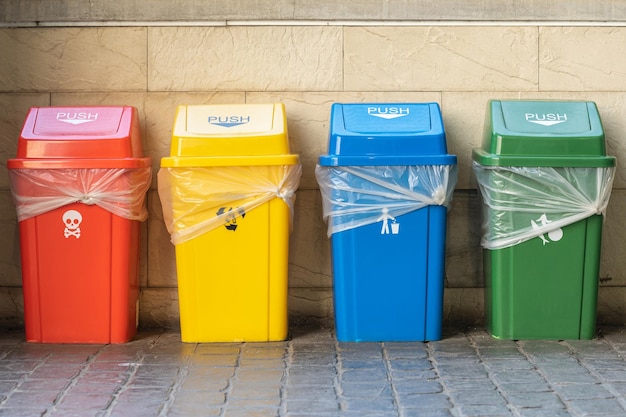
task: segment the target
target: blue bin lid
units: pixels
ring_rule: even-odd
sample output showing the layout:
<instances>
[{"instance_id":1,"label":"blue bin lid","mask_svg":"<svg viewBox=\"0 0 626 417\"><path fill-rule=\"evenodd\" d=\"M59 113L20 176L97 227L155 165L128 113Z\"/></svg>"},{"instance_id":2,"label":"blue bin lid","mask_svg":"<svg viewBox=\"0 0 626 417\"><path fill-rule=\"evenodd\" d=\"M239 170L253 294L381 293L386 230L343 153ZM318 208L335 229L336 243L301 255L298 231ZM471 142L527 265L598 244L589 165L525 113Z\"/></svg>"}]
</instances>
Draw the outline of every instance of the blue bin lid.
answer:
<instances>
[{"instance_id":1,"label":"blue bin lid","mask_svg":"<svg viewBox=\"0 0 626 417\"><path fill-rule=\"evenodd\" d=\"M334 103L331 110L328 155L320 156L319 160L320 166L345 166L349 165L364 166L395 165L449 165L456 164L456 156L447 154L446 138L439 105L435 103Z\"/></svg>"}]
</instances>

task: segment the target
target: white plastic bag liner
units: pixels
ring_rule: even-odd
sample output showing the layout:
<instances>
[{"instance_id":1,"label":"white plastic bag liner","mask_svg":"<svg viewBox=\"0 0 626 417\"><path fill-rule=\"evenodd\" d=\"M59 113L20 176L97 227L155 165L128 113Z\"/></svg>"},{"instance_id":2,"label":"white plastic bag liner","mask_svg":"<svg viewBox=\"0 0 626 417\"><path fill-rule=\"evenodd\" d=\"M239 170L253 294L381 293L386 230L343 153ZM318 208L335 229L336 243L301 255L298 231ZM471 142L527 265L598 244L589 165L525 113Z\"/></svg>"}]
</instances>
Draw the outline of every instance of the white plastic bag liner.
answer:
<instances>
[{"instance_id":1,"label":"white plastic bag liner","mask_svg":"<svg viewBox=\"0 0 626 417\"><path fill-rule=\"evenodd\" d=\"M165 224L171 236L172 243L176 245L190 240L227 223L233 213L226 211L218 215L220 207L235 207L240 211L247 212L275 198L281 198L288 206L292 220L295 201L295 193L299 185L302 169L300 164L290 165L191 167L162 167L158 174L158 187Z\"/></svg>"},{"instance_id":2,"label":"white plastic bag liner","mask_svg":"<svg viewBox=\"0 0 626 417\"><path fill-rule=\"evenodd\" d=\"M609 200L616 167L517 167L483 166L474 161L473 167L484 203L483 235L481 243L485 249L499 249L509 247L549 233L594 215L605 214Z\"/></svg>"},{"instance_id":3,"label":"white plastic bag liner","mask_svg":"<svg viewBox=\"0 0 626 417\"><path fill-rule=\"evenodd\" d=\"M384 209L394 218L430 205L440 205L449 206L457 180L457 169L456 165L389 166L316 166L316 175L322 196L324 220L328 223L328 235L378 222Z\"/></svg>"},{"instance_id":4,"label":"white plastic bag liner","mask_svg":"<svg viewBox=\"0 0 626 417\"><path fill-rule=\"evenodd\" d=\"M118 216L131 220L145 221L148 214L144 203L146 193L150 185L151 175L151 167L142 167L138 168L65 168L43 169L10 169L9 174L12 196L17 210L18 222L37 216L66 205L78 202L89 205L96 205Z\"/></svg>"}]
</instances>

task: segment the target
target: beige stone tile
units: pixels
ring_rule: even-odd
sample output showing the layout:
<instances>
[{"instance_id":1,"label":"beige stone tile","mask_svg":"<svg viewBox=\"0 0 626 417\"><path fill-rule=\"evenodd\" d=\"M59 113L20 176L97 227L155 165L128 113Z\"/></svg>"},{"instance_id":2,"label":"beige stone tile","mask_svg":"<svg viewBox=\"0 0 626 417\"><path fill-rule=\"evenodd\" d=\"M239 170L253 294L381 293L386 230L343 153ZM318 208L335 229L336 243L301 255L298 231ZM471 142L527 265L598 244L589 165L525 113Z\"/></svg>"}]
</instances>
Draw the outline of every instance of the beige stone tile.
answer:
<instances>
[{"instance_id":1,"label":"beige stone tile","mask_svg":"<svg viewBox=\"0 0 626 417\"><path fill-rule=\"evenodd\" d=\"M17 287L22 285L21 271L20 246L20 234L16 216L15 206L11 198L11 194L7 189L0 191L0 236L3 236L0 240L0 287Z\"/></svg>"},{"instance_id":2,"label":"beige stone tile","mask_svg":"<svg viewBox=\"0 0 626 417\"><path fill-rule=\"evenodd\" d=\"M328 319L333 317L333 296L331 288L293 288L289 290L288 299L288 309L290 318L304 317L320 319Z\"/></svg>"},{"instance_id":3,"label":"beige stone tile","mask_svg":"<svg viewBox=\"0 0 626 417\"><path fill-rule=\"evenodd\" d=\"M623 114L626 114L626 98L623 93L617 92L604 92L591 91L587 92L572 92L520 93L520 99L527 99L556 100L562 101L573 100L591 101L596 103L604 127L606 144L606 153L617 158L616 174L613 186L615 188L622 188L626 187L626 168L620 161L626 160L626 143L623 139L626 134L626 119Z\"/></svg>"},{"instance_id":4,"label":"beige stone tile","mask_svg":"<svg viewBox=\"0 0 626 417\"><path fill-rule=\"evenodd\" d=\"M597 319L598 323L606 325L615 325L622 326L625 324L626 310L626 287L600 287L598 297Z\"/></svg>"},{"instance_id":5,"label":"beige stone tile","mask_svg":"<svg viewBox=\"0 0 626 417\"><path fill-rule=\"evenodd\" d=\"M53 93L51 96L51 106L71 106L75 107L86 106L132 106L137 109L139 122L141 128L142 144L144 156L151 156L149 151L150 147L147 135L147 126L149 122L150 116L146 111L148 96L146 92L80 92L78 93ZM156 183L154 167L157 166L153 157L153 176L152 181L153 187L156 187Z\"/></svg>"},{"instance_id":6,"label":"beige stone tile","mask_svg":"<svg viewBox=\"0 0 626 417\"><path fill-rule=\"evenodd\" d=\"M171 27L149 28L149 45L148 50L150 91L189 91L193 90L268 91L338 90L342 87L341 68L341 29L337 27L308 26L229 26L225 27Z\"/></svg>"},{"instance_id":7,"label":"beige stone tile","mask_svg":"<svg viewBox=\"0 0 626 417\"><path fill-rule=\"evenodd\" d=\"M180 329L180 320L178 298L178 293L176 288L143 288L140 293L139 310L139 326L145 328Z\"/></svg>"},{"instance_id":8,"label":"beige stone tile","mask_svg":"<svg viewBox=\"0 0 626 417\"><path fill-rule=\"evenodd\" d=\"M610 287L621 286L626 288L626 276L623 274L626 269L626 241L624 237L626 230L626 190L621 189L612 191L611 197L603 226L603 231L600 276L600 285Z\"/></svg>"},{"instance_id":9,"label":"beige stone tile","mask_svg":"<svg viewBox=\"0 0 626 417\"><path fill-rule=\"evenodd\" d=\"M146 286L150 287L160 287L177 288L176 259L175 250L175 246L171 243L169 234L164 223L161 205L156 190L153 190L148 193L148 200L149 217L147 221L148 233L148 242L147 257L148 261L147 272L148 273Z\"/></svg>"},{"instance_id":10,"label":"beige stone tile","mask_svg":"<svg viewBox=\"0 0 626 417\"><path fill-rule=\"evenodd\" d=\"M448 214L447 222L446 243L445 274L446 287L480 287L484 286L481 240L481 217L482 201L476 191L459 190L455 192Z\"/></svg>"},{"instance_id":11,"label":"beige stone tile","mask_svg":"<svg viewBox=\"0 0 626 417\"><path fill-rule=\"evenodd\" d=\"M483 326L485 314L484 307L484 288L445 288L444 292L443 315L443 325L452 327L472 325Z\"/></svg>"},{"instance_id":12,"label":"beige stone tile","mask_svg":"<svg viewBox=\"0 0 626 417\"><path fill-rule=\"evenodd\" d=\"M332 285L330 251L330 241L326 233L327 227L322 218L321 196L318 190L302 190L297 193L294 218L293 229L290 239L289 268L289 288L304 287L316 288L323 287L330 288Z\"/></svg>"},{"instance_id":13,"label":"beige stone tile","mask_svg":"<svg viewBox=\"0 0 626 417\"><path fill-rule=\"evenodd\" d=\"M144 155L152 158L153 175L152 180L152 188L157 189L157 175L160 165L160 158L169 155L172 129L177 105L196 104L222 104L243 103L245 99L245 94L241 92L177 93L163 93L119 92L101 93L96 92L92 93L58 93L52 94L52 106L83 106L96 105L109 106L128 105L137 107L141 129Z\"/></svg>"},{"instance_id":14,"label":"beige stone tile","mask_svg":"<svg viewBox=\"0 0 626 417\"><path fill-rule=\"evenodd\" d=\"M539 66L540 82L539 89L545 91L626 91L626 58L623 52L626 28L620 27L540 27L539 32Z\"/></svg>"},{"instance_id":15,"label":"beige stone tile","mask_svg":"<svg viewBox=\"0 0 626 417\"><path fill-rule=\"evenodd\" d=\"M0 287L0 317L2 320L2 328L23 328L24 324L24 317L23 294L21 288Z\"/></svg>"},{"instance_id":16,"label":"beige stone tile","mask_svg":"<svg viewBox=\"0 0 626 417\"><path fill-rule=\"evenodd\" d=\"M345 89L351 91L357 90L444 91L536 91L538 82L537 61L537 27L475 27L437 26L433 27L348 27L344 28L345 80Z\"/></svg>"},{"instance_id":17,"label":"beige stone tile","mask_svg":"<svg viewBox=\"0 0 626 417\"><path fill-rule=\"evenodd\" d=\"M30 107L45 106L49 105L49 94L0 94L0 112L3 116L0 119L0 188L8 188L9 184L8 173L6 165L7 160L16 157L18 139L26 116Z\"/></svg>"},{"instance_id":18,"label":"beige stone tile","mask_svg":"<svg viewBox=\"0 0 626 417\"><path fill-rule=\"evenodd\" d=\"M310 189L319 188L315 176L315 167L318 162L319 156L328 154L328 143L330 123L330 111L332 104L337 102L350 103L369 102L373 103L392 102L440 102L441 94L437 92L306 92L288 92L282 93L269 92L265 93L247 93L247 103L278 102L283 102L286 108L288 123L288 130L293 152L299 154L303 168L303 172L300 189Z\"/></svg>"},{"instance_id":19,"label":"beige stone tile","mask_svg":"<svg viewBox=\"0 0 626 417\"><path fill-rule=\"evenodd\" d=\"M146 54L147 32L145 28L132 27L124 28L115 27L101 28L40 28L0 29L0 56L4 56L0 64L0 90L9 91L70 91L93 90L97 91L118 90L146 90Z\"/></svg>"},{"instance_id":20,"label":"beige stone tile","mask_svg":"<svg viewBox=\"0 0 626 417\"><path fill-rule=\"evenodd\" d=\"M185 93L156 93L148 93L145 105L146 137L147 141L146 152L152 158L153 168L153 187L157 188L157 174L160 167L160 162L161 158L169 155L171 145L172 131L177 105L220 104L240 104L245 102L245 94L240 92L233 93L229 92Z\"/></svg>"},{"instance_id":21,"label":"beige stone tile","mask_svg":"<svg viewBox=\"0 0 626 417\"><path fill-rule=\"evenodd\" d=\"M626 188L626 166L620 161L626 161L626 142L624 139L626 136L626 97L623 92L588 92L584 93L574 92L569 93L562 93L557 96L551 94L550 99L569 100L583 100L595 102L598 108L605 132L606 146L606 151L608 155L616 156L617 160L616 172L613 187L621 189Z\"/></svg>"},{"instance_id":22,"label":"beige stone tile","mask_svg":"<svg viewBox=\"0 0 626 417\"><path fill-rule=\"evenodd\" d=\"M440 22L455 21L517 21L523 24L530 21L594 21L607 22L623 20L623 9L620 2L606 0L584 2L565 0L528 0L512 3L499 0L482 0L478 3L471 1L445 0L434 2L419 0L385 1L287 0L248 0L244 3L228 0L212 0L209 7L203 1L163 2L146 3L140 0L130 0L122 2L112 2L108 0L92 0L88 2L68 0L50 0L44 2L36 1L4 2L3 9L3 22L63 22L86 21L92 22L131 21L154 21L171 22L178 21L232 23L233 20L250 21L294 20L306 24L310 21L436 21Z\"/></svg>"},{"instance_id":23,"label":"beige stone tile","mask_svg":"<svg viewBox=\"0 0 626 417\"><path fill-rule=\"evenodd\" d=\"M603 122L606 138L607 154L615 156L618 160L614 188L623 188L626 183L626 167L621 166L618 161L626 159L626 143L622 139L626 130L626 120L623 116L626 112L626 99L623 94L611 92L522 92L518 93L508 92L498 92L486 93L482 92L470 93L444 92L442 96L442 110L448 138L449 152L457 155L459 167L459 181L456 189L476 188L476 184L472 169L471 153L473 148L480 146L483 139L484 127L486 122L487 104L490 99L514 100L518 99L531 100L555 100L560 101L577 100L592 101L596 103Z\"/></svg>"},{"instance_id":24,"label":"beige stone tile","mask_svg":"<svg viewBox=\"0 0 626 417\"><path fill-rule=\"evenodd\" d=\"M519 94L511 92L443 92L442 97L442 113L447 134L448 148L449 153L457 155L458 165L458 178L457 189L471 189L476 188L476 182L472 167L472 150L482 145L488 103L489 99L519 99Z\"/></svg>"}]
</instances>

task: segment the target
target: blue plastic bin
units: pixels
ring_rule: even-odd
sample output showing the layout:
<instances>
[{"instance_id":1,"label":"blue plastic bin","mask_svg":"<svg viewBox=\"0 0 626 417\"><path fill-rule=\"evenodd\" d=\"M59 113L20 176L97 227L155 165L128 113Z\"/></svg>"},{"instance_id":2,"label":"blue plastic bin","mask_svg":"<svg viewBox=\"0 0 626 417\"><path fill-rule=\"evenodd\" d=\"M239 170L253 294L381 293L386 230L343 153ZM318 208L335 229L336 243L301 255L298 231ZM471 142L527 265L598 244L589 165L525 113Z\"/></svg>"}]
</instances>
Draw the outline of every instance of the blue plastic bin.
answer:
<instances>
[{"instance_id":1,"label":"blue plastic bin","mask_svg":"<svg viewBox=\"0 0 626 417\"><path fill-rule=\"evenodd\" d=\"M437 103L336 104L332 106L328 154L319 158L316 174L321 191L332 251L335 326L338 341L431 341L440 339L442 323L447 208L457 181L456 156L448 154L440 109Z\"/></svg>"}]
</instances>

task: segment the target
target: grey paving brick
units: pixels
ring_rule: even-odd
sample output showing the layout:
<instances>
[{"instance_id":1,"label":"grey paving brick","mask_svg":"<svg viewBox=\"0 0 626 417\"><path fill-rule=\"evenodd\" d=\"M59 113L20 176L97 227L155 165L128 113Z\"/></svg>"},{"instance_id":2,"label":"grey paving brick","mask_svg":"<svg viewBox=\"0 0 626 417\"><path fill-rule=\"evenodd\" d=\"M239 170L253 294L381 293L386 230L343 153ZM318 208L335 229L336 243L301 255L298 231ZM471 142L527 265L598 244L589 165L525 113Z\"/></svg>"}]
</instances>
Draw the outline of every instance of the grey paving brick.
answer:
<instances>
[{"instance_id":1,"label":"grey paving brick","mask_svg":"<svg viewBox=\"0 0 626 417\"><path fill-rule=\"evenodd\" d=\"M537 407L555 409L565 408L565 406L558 396L554 393L550 392L506 392L506 397L509 402L516 407L521 408Z\"/></svg>"},{"instance_id":2,"label":"grey paving brick","mask_svg":"<svg viewBox=\"0 0 626 417\"><path fill-rule=\"evenodd\" d=\"M608 398L604 399L595 399L592 401L582 399L571 400L567 403L570 408L576 412L585 415L608 415L615 416L626 415L626 410L615 398Z\"/></svg>"},{"instance_id":3,"label":"grey paving brick","mask_svg":"<svg viewBox=\"0 0 626 417\"><path fill-rule=\"evenodd\" d=\"M75 409L82 409L84 410L92 408L105 410L114 400L114 393L105 390L101 392L90 392L88 393L71 391L62 396L60 400L56 402L56 408Z\"/></svg>"},{"instance_id":4,"label":"grey paving brick","mask_svg":"<svg viewBox=\"0 0 626 417\"><path fill-rule=\"evenodd\" d=\"M552 392L553 390L551 386L547 383L532 383L534 384L526 383L503 383L499 384L500 389L505 393L509 392L514 393L521 393L525 392L529 393L534 392Z\"/></svg>"},{"instance_id":5,"label":"grey paving brick","mask_svg":"<svg viewBox=\"0 0 626 417\"><path fill-rule=\"evenodd\" d=\"M421 380L403 380L401 381L394 381L394 388L397 393L401 394L434 394L443 392L444 389L441 383L437 381Z\"/></svg>"},{"instance_id":6,"label":"grey paving brick","mask_svg":"<svg viewBox=\"0 0 626 417\"><path fill-rule=\"evenodd\" d=\"M421 394L399 395L397 401L400 409L434 409L451 408L452 404L448 396L442 393L435 394Z\"/></svg>"},{"instance_id":7,"label":"grey paving brick","mask_svg":"<svg viewBox=\"0 0 626 417\"><path fill-rule=\"evenodd\" d=\"M622 369L602 369L596 371L600 378L609 381L626 382L626 370Z\"/></svg>"},{"instance_id":8,"label":"grey paving brick","mask_svg":"<svg viewBox=\"0 0 626 417\"><path fill-rule=\"evenodd\" d=\"M190 357L189 361L189 365L191 368L196 367L223 367L228 368L236 366L238 362L239 358L238 354L225 355L211 354L205 354L201 355L195 354Z\"/></svg>"},{"instance_id":9,"label":"grey paving brick","mask_svg":"<svg viewBox=\"0 0 626 417\"><path fill-rule=\"evenodd\" d=\"M358 370L359 369L368 369L385 368L385 364L382 358L361 358L352 357L348 358L341 358L338 364L341 368L346 369Z\"/></svg>"},{"instance_id":10,"label":"grey paving brick","mask_svg":"<svg viewBox=\"0 0 626 417\"><path fill-rule=\"evenodd\" d=\"M363 411L367 410L368 411L391 412L396 410L395 400L391 397L376 397L374 398L362 398L356 399L350 398L346 398L341 401L341 407L342 411L354 411L359 410Z\"/></svg>"},{"instance_id":11,"label":"grey paving brick","mask_svg":"<svg viewBox=\"0 0 626 417\"><path fill-rule=\"evenodd\" d=\"M520 408L522 409L517 409L517 413L519 413L520 417L572 417L572 413L567 410L562 410L539 408Z\"/></svg>"},{"instance_id":12,"label":"grey paving brick","mask_svg":"<svg viewBox=\"0 0 626 417\"><path fill-rule=\"evenodd\" d=\"M411 371L409 372L417 371L430 370L434 368L433 364L430 360L419 358L397 358L389 360L389 367L394 371Z\"/></svg>"},{"instance_id":13,"label":"grey paving brick","mask_svg":"<svg viewBox=\"0 0 626 417\"><path fill-rule=\"evenodd\" d=\"M299 399L304 400L312 397L319 398L335 398L335 389L333 385L328 386L324 386L296 385L289 385L284 388L284 394L286 398L297 400L295 399ZM365 397L370 397L375 396L373 392L371 392Z\"/></svg>"},{"instance_id":14,"label":"grey paving brick","mask_svg":"<svg viewBox=\"0 0 626 417\"><path fill-rule=\"evenodd\" d=\"M250 384L269 385L280 384L285 375L284 369L264 369L244 367L240 367L236 373L235 378L238 383Z\"/></svg>"},{"instance_id":15,"label":"grey paving brick","mask_svg":"<svg viewBox=\"0 0 626 417\"><path fill-rule=\"evenodd\" d=\"M0 335L0 416L89 417L147 416L152 417L202 416L351 417L451 417L482 416L547 417L626 416L626 366L621 346L626 347L626 340L620 331L593 341L502 341L491 338L485 331L449 332L443 340L434 342L337 343L330 329L293 329L291 339L285 342L196 344L181 343L177 333L150 333L127 344L117 345L34 345Z\"/></svg>"},{"instance_id":16,"label":"grey paving brick","mask_svg":"<svg viewBox=\"0 0 626 417\"><path fill-rule=\"evenodd\" d=\"M398 417L398 412L395 410L341 410L341 417Z\"/></svg>"},{"instance_id":17,"label":"grey paving brick","mask_svg":"<svg viewBox=\"0 0 626 417\"><path fill-rule=\"evenodd\" d=\"M439 364L434 365L441 375L447 378L487 378L487 371L482 365L478 364L471 364L464 366L460 364L456 364L450 365L438 363Z\"/></svg>"},{"instance_id":18,"label":"grey paving brick","mask_svg":"<svg viewBox=\"0 0 626 417\"><path fill-rule=\"evenodd\" d=\"M613 390L623 397L626 397L626 382L613 382L609 384L608 383Z\"/></svg>"},{"instance_id":19,"label":"grey paving brick","mask_svg":"<svg viewBox=\"0 0 626 417\"><path fill-rule=\"evenodd\" d=\"M230 390L228 397L231 399L245 399L249 398L253 399L257 399L280 398L281 386L280 384L266 385L257 385L259 384L247 385L239 384L235 383Z\"/></svg>"},{"instance_id":20,"label":"grey paving brick","mask_svg":"<svg viewBox=\"0 0 626 417\"><path fill-rule=\"evenodd\" d=\"M489 404L477 405L465 405L457 406L456 410L460 416L465 417L484 417L511 416L515 416L512 412L507 406L503 405L493 405Z\"/></svg>"},{"instance_id":21,"label":"grey paving brick","mask_svg":"<svg viewBox=\"0 0 626 417\"><path fill-rule=\"evenodd\" d=\"M507 402L497 390L464 390L462 391L450 391L449 396L454 404L473 405L505 405Z\"/></svg>"},{"instance_id":22,"label":"grey paving brick","mask_svg":"<svg viewBox=\"0 0 626 417\"><path fill-rule=\"evenodd\" d=\"M543 370L546 379L550 382L557 383L555 382L566 383L591 384L600 382L600 380L591 374L584 368L576 369L565 369L551 369Z\"/></svg>"},{"instance_id":23,"label":"grey paving brick","mask_svg":"<svg viewBox=\"0 0 626 417\"><path fill-rule=\"evenodd\" d=\"M567 384L563 385L556 385L555 388L556 392L565 400L586 399L602 399L614 397L612 393L608 391L605 387L599 384Z\"/></svg>"},{"instance_id":24,"label":"grey paving brick","mask_svg":"<svg viewBox=\"0 0 626 417\"><path fill-rule=\"evenodd\" d=\"M192 391L178 390L172 402L174 405L197 404L203 407L212 408L223 406L226 402L226 393L221 391L209 390L194 390Z\"/></svg>"},{"instance_id":25,"label":"grey paving brick","mask_svg":"<svg viewBox=\"0 0 626 417\"><path fill-rule=\"evenodd\" d=\"M71 379L75 377L79 374L82 369L81 365L64 365L60 364L50 365L46 364L38 367L30 373L29 377L34 378L40 378L45 379L47 378L56 379L60 378Z\"/></svg>"},{"instance_id":26,"label":"grey paving brick","mask_svg":"<svg viewBox=\"0 0 626 417\"><path fill-rule=\"evenodd\" d=\"M288 384L293 385L332 385L337 378L338 378L335 369L330 367L326 368L299 366L292 366L288 368L286 380Z\"/></svg>"},{"instance_id":27,"label":"grey paving brick","mask_svg":"<svg viewBox=\"0 0 626 417\"><path fill-rule=\"evenodd\" d=\"M383 379L383 380L387 379L387 373L385 368L382 367L374 369L360 369L356 370L352 369L344 370L340 376L342 383L346 384L355 383L366 383L371 380Z\"/></svg>"},{"instance_id":28,"label":"grey paving brick","mask_svg":"<svg viewBox=\"0 0 626 417\"><path fill-rule=\"evenodd\" d=\"M215 406L206 406L201 404L193 403L189 403L181 404L177 403L170 407L167 411L167 417L184 417L197 416L216 417L221 416L222 412L222 408Z\"/></svg>"},{"instance_id":29,"label":"grey paving brick","mask_svg":"<svg viewBox=\"0 0 626 417\"><path fill-rule=\"evenodd\" d=\"M306 415L307 411L311 415L331 413L337 413L341 410L339 401L328 399L309 398L305 400L296 400L286 399L285 404L286 412L298 415Z\"/></svg>"},{"instance_id":30,"label":"grey paving brick","mask_svg":"<svg viewBox=\"0 0 626 417\"><path fill-rule=\"evenodd\" d=\"M34 406L33 408L27 407L0 407L0 417L25 417L42 416L47 412L47 407ZM53 416L56 417L61 417L60 413Z\"/></svg>"},{"instance_id":31,"label":"grey paving brick","mask_svg":"<svg viewBox=\"0 0 626 417\"><path fill-rule=\"evenodd\" d=\"M386 397L392 397L393 395L391 385L386 381L377 381L371 381L367 383L357 384L342 384L339 389L343 397L352 398L363 398Z\"/></svg>"},{"instance_id":32,"label":"grey paving brick","mask_svg":"<svg viewBox=\"0 0 626 417\"><path fill-rule=\"evenodd\" d=\"M437 370L433 369L425 370L401 370L391 369L390 373L393 379L398 381L419 379L420 380L432 380L438 378L438 374Z\"/></svg>"},{"instance_id":33,"label":"grey paving brick","mask_svg":"<svg viewBox=\"0 0 626 417\"><path fill-rule=\"evenodd\" d=\"M442 378L442 382L448 390L473 390L477 389L494 390L497 388L494 382L486 377L482 379L460 378L454 378L450 379L446 378Z\"/></svg>"},{"instance_id":34,"label":"grey paving brick","mask_svg":"<svg viewBox=\"0 0 626 417\"><path fill-rule=\"evenodd\" d=\"M14 390L19 386L20 389L24 391L35 391L39 390L60 392L65 390L72 382L64 379L38 379L28 378L21 383L17 381L13 382L3 381L5 382L0 382L0 394L3 395ZM119 381L115 383L114 387L119 387ZM100 384L92 384L92 385L100 387Z\"/></svg>"},{"instance_id":35,"label":"grey paving brick","mask_svg":"<svg viewBox=\"0 0 626 417\"><path fill-rule=\"evenodd\" d=\"M399 359L423 359L429 357L429 352L426 344L420 343L394 342L387 342L383 344L386 355L390 360Z\"/></svg>"},{"instance_id":36,"label":"grey paving brick","mask_svg":"<svg viewBox=\"0 0 626 417\"><path fill-rule=\"evenodd\" d=\"M274 408L262 408L256 407L252 409L242 408L227 408L224 412L223 416L226 417L275 417L279 415L279 411Z\"/></svg>"},{"instance_id":37,"label":"grey paving brick","mask_svg":"<svg viewBox=\"0 0 626 417\"><path fill-rule=\"evenodd\" d=\"M522 360L526 360L526 356L521 352L516 345L504 345L500 346L496 346L484 347L478 349L478 353L483 360L504 359Z\"/></svg>"},{"instance_id":38,"label":"grey paving brick","mask_svg":"<svg viewBox=\"0 0 626 417\"><path fill-rule=\"evenodd\" d=\"M400 416L405 417L419 417L423 416L428 415L428 417L456 417L458 414L454 414L452 410L447 408L431 408L426 411L418 409L408 409L400 410Z\"/></svg>"},{"instance_id":39,"label":"grey paving brick","mask_svg":"<svg viewBox=\"0 0 626 417\"><path fill-rule=\"evenodd\" d=\"M505 371L518 370L531 370L535 369L535 365L525 359L500 359L496 359L484 360L483 363L486 368L492 372L497 373Z\"/></svg>"},{"instance_id":40,"label":"grey paving brick","mask_svg":"<svg viewBox=\"0 0 626 417\"><path fill-rule=\"evenodd\" d=\"M291 362L305 363L309 366L323 366L330 367L334 366L336 362L336 358L334 352L294 352L288 357Z\"/></svg>"},{"instance_id":41,"label":"grey paving brick","mask_svg":"<svg viewBox=\"0 0 626 417\"><path fill-rule=\"evenodd\" d=\"M520 383L534 385L544 385L546 382L542 375L534 370L530 370L529 372L521 372L514 370L504 370L506 371L494 373L493 376L494 380L501 384L505 384Z\"/></svg>"}]
</instances>

